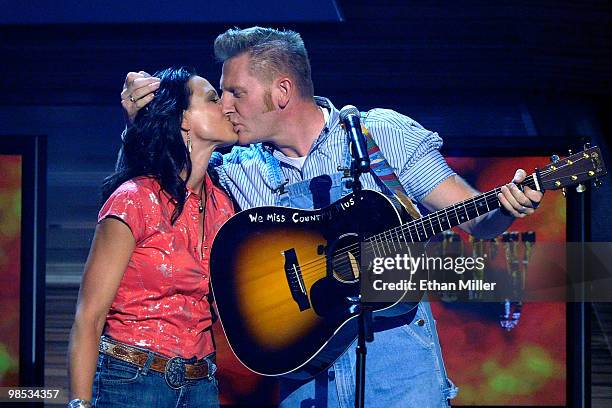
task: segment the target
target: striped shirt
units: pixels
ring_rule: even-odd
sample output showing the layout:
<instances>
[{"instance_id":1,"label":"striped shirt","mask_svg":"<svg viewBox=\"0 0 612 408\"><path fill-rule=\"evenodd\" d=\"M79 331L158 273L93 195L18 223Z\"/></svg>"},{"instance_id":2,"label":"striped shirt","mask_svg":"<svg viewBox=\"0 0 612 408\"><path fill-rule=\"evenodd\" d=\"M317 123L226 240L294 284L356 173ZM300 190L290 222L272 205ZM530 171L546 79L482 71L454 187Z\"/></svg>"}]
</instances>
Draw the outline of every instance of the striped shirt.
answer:
<instances>
[{"instance_id":1,"label":"striped shirt","mask_svg":"<svg viewBox=\"0 0 612 408\"><path fill-rule=\"evenodd\" d=\"M235 147L228 153L222 156L216 152L211 159L211 165L216 167L221 185L231 194L242 209L268 205L277 205L278 191L268 165L269 160L278 160L284 179L290 184L323 175L337 173L338 167L344 165L348 142L346 134L340 123L339 112L328 99L315 97L316 103L329 112L324 128L310 150L301 169L297 168L278 158L280 151L273 152L273 147L262 143L241 147ZM410 197L419 202L440 183L454 173L449 167L439 151L443 141L437 133L427 130L410 118L388 109L374 109L367 112L364 122ZM382 191L380 183L371 172L361 177L363 188Z\"/></svg>"}]
</instances>

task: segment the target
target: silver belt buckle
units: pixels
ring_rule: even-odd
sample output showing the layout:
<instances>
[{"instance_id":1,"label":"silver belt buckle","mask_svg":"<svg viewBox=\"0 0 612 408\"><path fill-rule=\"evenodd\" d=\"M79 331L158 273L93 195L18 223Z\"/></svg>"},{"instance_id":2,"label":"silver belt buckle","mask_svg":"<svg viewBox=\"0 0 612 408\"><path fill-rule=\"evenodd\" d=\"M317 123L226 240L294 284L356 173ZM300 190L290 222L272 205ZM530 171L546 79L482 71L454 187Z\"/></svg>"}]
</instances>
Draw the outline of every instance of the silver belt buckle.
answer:
<instances>
[{"instance_id":1,"label":"silver belt buckle","mask_svg":"<svg viewBox=\"0 0 612 408\"><path fill-rule=\"evenodd\" d=\"M182 358L178 357L174 357L167 361L164 374L166 382L170 387L174 389L178 389L185 384L185 364Z\"/></svg>"},{"instance_id":2,"label":"silver belt buckle","mask_svg":"<svg viewBox=\"0 0 612 408\"><path fill-rule=\"evenodd\" d=\"M214 376L217 370L217 366L215 362L213 362L212 358L208 359L207 357L206 361L208 366L208 374L206 378L209 380L211 380Z\"/></svg>"}]
</instances>

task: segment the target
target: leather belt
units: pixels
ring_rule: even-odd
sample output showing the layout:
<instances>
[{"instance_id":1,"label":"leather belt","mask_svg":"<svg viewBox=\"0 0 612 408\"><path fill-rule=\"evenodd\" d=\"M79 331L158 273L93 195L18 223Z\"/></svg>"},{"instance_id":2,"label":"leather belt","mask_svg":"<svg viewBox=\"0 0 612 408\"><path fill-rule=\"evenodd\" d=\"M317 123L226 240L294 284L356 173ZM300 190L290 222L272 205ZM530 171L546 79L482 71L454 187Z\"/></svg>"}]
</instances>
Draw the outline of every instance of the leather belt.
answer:
<instances>
[{"instance_id":1,"label":"leather belt","mask_svg":"<svg viewBox=\"0 0 612 408\"><path fill-rule=\"evenodd\" d=\"M214 374L214 358L203 358L191 364L185 361L191 361L180 357L168 358L155 354L149 368L150 370L156 371L165 375L167 379L174 379L178 376L182 380L194 380L206 378ZM131 363L143 369L148 360L150 353L128 345L121 343L112 342L105 338L101 338L99 348L100 352L126 362ZM169 381L170 386L178 385L179 381ZM209 360L213 363L211 372L209 374Z\"/></svg>"}]
</instances>

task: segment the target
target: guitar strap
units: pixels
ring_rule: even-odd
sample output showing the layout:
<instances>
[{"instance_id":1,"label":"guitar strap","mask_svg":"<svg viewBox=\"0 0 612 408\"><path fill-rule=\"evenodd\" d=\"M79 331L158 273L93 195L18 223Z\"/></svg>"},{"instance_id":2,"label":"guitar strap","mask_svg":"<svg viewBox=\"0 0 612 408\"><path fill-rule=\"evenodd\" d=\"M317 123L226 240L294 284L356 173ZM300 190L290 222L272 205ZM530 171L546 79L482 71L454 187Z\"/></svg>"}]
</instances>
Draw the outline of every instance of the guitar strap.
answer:
<instances>
[{"instance_id":1,"label":"guitar strap","mask_svg":"<svg viewBox=\"0 0 612 408\"><path fill-rule=\"evenodd\" d=\"M366 137L368 154L369 153L371 169L376 176L396 198L399 202L413 219L421 218L421 214L415 205L409 197L394 171L384 156L380 148L368 130L363 123L367 116L367 113L361 112L362 119L361 124L362 133Z\"/></svg>"}]
</instances>

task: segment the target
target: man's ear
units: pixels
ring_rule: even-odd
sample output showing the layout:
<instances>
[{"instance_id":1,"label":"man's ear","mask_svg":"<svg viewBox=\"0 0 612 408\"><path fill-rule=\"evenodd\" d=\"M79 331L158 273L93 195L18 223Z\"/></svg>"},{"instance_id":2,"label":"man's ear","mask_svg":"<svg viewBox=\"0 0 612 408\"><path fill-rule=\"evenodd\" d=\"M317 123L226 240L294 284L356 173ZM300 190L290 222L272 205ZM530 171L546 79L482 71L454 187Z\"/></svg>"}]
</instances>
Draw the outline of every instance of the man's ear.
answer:
<instances>
[{"instance_id":1,"label":"man's ear","mask_svg":"<svg viewBox=\"0 0 612 408\"><path fill-rule=\"evenodd\" d=\"M277 79L277 83L275 87L277 91L277 103L280 109L284 109L288 104L291 99L294 90L294 86L293 82L290 78L286 77L282 77Z\"/></svg>"}]
</instances>

